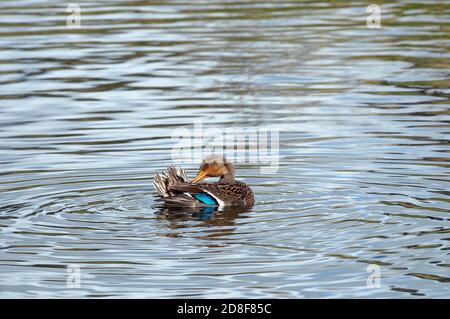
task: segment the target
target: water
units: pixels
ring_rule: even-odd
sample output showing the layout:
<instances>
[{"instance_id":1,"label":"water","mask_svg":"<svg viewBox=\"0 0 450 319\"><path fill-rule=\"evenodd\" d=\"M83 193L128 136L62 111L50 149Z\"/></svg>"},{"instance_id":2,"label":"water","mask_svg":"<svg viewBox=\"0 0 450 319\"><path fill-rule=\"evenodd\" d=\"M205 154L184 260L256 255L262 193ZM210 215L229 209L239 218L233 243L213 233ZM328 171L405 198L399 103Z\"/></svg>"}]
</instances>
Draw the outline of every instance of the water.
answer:
<instances>
[{"instance_id":1,"label":"water","mask_svg":"<svg viewBox=\"0 0 450 319\"><path fill-rule=\"evenodd\" d=\"M449 98L449 10L446 1L382 1L381 29L366 28L366 1L271 1L209 1L81 1L81 29L66 27L66 5L58 1L2 1L0 5L0 229L0 297L29 297L219 297L277 298L324 297L450 297ZM257 203L251 210L219 211L209 215L186 211L168 212L153 207L152 175L169 165L180 164L171 159L173 129L188 128L201 119L204 128L253 128L276 127L280 129L279 174L262 173L258 165L237 165L237 177L253 186ZM80 288L68 288L69 264L81 267ZM381 274L379 289L366 284L371 270ZM182 164L192 178L200 163Z\"/></svg>"}]
</instances>

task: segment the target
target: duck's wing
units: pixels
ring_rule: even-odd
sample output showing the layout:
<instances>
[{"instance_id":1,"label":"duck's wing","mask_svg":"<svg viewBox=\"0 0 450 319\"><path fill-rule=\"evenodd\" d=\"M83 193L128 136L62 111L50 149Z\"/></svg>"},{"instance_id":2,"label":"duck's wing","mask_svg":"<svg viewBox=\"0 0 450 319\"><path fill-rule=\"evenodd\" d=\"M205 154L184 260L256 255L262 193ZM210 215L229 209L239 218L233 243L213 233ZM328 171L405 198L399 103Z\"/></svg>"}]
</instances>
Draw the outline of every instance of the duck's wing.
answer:
<instances>
[{"instance_id":1,"label":"duck's wing","mask_svg":"<svg viewBox=\"0 0 450 319\"><path fill-rule=\"evenodd\" d=\"M179 195L164 197L157 199L157 202L162 202L166 205L168 206L179 207L193 207L202 206L200 202L193 197L189 195L185 194L177 194Z\"/></svg>"},{"instance_id":2,"label":"duck's wing","mask_svg":"<svg viewBox=\"0 0 450 319\"><path fill-rule=\"evenodd\" d=\"M166 170L168 171L157 174L154 179L153 184L157 193L161 198L157 200L163 202L169 206L180 206L184 207L188 206L192 207L195 206L218 205L215 199L200 189L194 189L184 190L183 186L191 186L194 184L187 184L188 182L187 176L184 170L175 166L171 166ZM179 185L181 189L177 189Z\"/></svg>"},{"instance_id":3,"label":"duck's wing","mask_svg":"<svg viewBox=\"0 0 450 319\"><path fill-rule=\"evenodd\" d=\"M194 185L185 183L181 184L172 184L169 186L167 186L170 182L165 180L166 176L162 175L155 177L156 183L155 187L158 193L162 197L157 200L169 206L188 207L217 206L219 205L215 197L206 192L202 188L191 187Z\"/></svg>"},{"instance_id":4,"label":"duck's wing","mask_svg":"<svg viewBox=\"0 0 450 319\"><path fill-rule=\"evenodd\" d=\"M185 183L172 186L170 190L174 192L180 192L192 196L204 204L223 206L238 206L242 205L247 206L252 206L254 203L254 195L250 187L244 183L238 181L234 183L209 183L187 184Z\"/></svg>"},{"instance_id":5,"label":"duck's wing","mask_svg":"<svg viewBox=\"0 0 450 319\"><path fill-rule=\"evenodd\" d=\"M226 200L228 199L227 190L233 185L225 184L221 184L215 183L213 184L178 184L171 187L169 191L182 193L191 196L203 204L210 205L215 205L222 206L226 205Z\"/></svg>"}]
</instances>

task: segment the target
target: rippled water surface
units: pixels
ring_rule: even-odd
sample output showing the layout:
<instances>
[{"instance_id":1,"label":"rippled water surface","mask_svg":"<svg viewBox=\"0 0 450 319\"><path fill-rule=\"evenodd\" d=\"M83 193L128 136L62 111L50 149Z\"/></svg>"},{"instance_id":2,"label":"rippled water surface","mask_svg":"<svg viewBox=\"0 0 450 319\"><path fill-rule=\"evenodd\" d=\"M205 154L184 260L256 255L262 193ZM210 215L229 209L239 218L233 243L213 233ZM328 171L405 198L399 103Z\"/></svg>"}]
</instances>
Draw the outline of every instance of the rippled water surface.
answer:
<instances>
[{"instance_id":1,"label":"rippled water surface","mask_svg":"<svg viewBox=\"0 0 450 319\"><path fill-rule=\"evenodd\" d=\"M66 27L66 4L60 1L1 1L0 15L0 297L226 297L273 298L328 297L450 297L450 234L449 139L450 129L449 32L450 10L447 1L380 1L382 29L366 28L367 1L81 1L81 29ZM248 211L219 211L212 214L162 211L153 207L152 175L169 165L178 164L171 158L174 128L192 128L194 121L202 121L204 128L279 128L279 173L263 173L258 165L238 164L238 178L252 185L258 202ZM81 266L81 288L67 288L68 264ZM367 287L368 267L381 272L380 288ZM182 164L192 178L199 163Z\"/></svg>"}]
</instances>

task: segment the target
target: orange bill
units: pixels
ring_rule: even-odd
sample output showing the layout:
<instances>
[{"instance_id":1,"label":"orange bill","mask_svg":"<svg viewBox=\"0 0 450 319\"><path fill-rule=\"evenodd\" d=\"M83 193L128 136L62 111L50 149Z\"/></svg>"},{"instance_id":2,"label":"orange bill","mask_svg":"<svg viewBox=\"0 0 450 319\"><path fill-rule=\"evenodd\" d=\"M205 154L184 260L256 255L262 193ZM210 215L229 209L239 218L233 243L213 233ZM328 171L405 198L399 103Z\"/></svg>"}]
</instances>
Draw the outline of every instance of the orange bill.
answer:
<instances>
[{"instance_id":1,"label":"orange bill","mask_svg":"<svg viewBox=\"0 0 450 319\"><path fill-rule=\"evenodd\" d=\"M202 180L207 177L207 172L202 170L200 171L199 171L197 175L192 181L192 183L196 183Z\"/></svg>"}]
</instances>

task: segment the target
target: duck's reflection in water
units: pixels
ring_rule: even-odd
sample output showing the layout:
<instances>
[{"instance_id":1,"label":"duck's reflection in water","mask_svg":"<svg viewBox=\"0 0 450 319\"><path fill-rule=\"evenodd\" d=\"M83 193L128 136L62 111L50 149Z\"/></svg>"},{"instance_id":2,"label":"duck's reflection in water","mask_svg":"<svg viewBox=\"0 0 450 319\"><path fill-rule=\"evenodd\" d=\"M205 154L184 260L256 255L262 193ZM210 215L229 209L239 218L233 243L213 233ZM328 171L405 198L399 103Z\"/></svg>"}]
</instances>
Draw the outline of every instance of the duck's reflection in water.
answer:
<instances>
[{"instance_id":1,"label":"duck's reflection in water","mask_svg":"<svg viewBox=\"0 0 450 319\"><path fill-rule=\"evenodd\" d=\"M236 207L218 207L214 206L204 207L173 207L165 206L163 207L158 207L156 213L158 217L173 221L194 220L204 221L205 222L212 225L234 225L234 220L242 213L248 212L252 208Z\"/></svg>"},{"instance_id":2,"label":"duck's reflection in water","mask_svg":"<svg viewBox=\"0 0 450 319\"><path fill-rule=\"evenodd\" d=\"M165 220L169 222L166 226L175 231L168 233L166 233L162 236L175 237L186 236L189 233L195 233L197 238L208 239L212 239L230 235L235 231L237 225L236 220L238 218L245 218L245 213L250 211L252 208L234 207L194 207L190 208L182 207L159 207L156 213L158 219ZM208 228L213 227L213 231L210 229L199 236L197 231L192 231L194 227L206 227ZM230 227L220 227L222 226L232 226ZM198 223L193 224L195 221Z\"/></svg>"}]
</instances>

